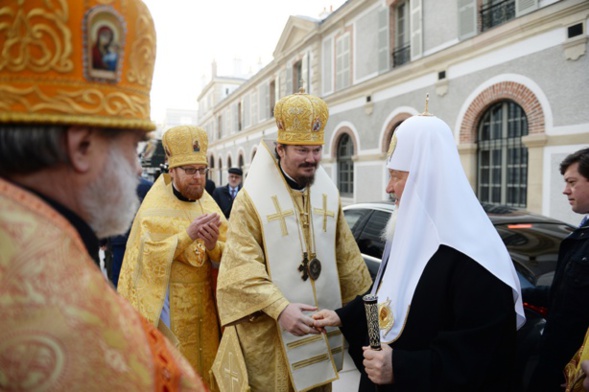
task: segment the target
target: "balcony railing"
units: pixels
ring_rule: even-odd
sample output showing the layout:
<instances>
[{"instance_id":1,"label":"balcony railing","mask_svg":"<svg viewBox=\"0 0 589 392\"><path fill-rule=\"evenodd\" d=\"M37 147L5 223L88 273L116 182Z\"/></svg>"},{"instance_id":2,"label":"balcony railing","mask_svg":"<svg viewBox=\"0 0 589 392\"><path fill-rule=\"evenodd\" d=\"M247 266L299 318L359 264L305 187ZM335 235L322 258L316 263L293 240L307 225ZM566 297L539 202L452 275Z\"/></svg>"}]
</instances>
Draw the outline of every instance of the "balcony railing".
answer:
<instances>
[{"instance_id":1,"label":"balcony railing","mask_svg":"<svg viewBox=\"0 0 589 392\"><path fill-rule=\"evenodd\" d=\"M406 45L398 48L393 51L392 56L392 60L393 68L404 64L410 61L410 44Z\"/></svg>"},{"instance_id":2,"label":"balcony railing","mask_svg":"<svg viewBox=\"0 0 589 392\"><path fill-rule=\"evenodd\" d=\"M515 0L504 0L504 1L482 8L480 12L482 21L481 26L482 31L485 31L493 27L504 23L514 18L515 18Z\"/></svg>"}]
</instances>

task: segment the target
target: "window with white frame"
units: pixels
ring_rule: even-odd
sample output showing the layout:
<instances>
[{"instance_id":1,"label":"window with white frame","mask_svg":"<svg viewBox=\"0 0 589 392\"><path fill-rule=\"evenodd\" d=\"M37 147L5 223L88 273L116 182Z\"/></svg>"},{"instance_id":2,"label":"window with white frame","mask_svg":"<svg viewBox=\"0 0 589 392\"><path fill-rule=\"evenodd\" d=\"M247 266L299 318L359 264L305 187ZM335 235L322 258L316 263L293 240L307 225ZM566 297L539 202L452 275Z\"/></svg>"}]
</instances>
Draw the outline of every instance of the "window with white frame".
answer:
<instances>
[{"instance_id":1,"label":"window with white frame","mask_svg":"<svg viewBox=\"0 0 589 392\"><path fill-rule=\"evenodd\" d=\"M409 1L402 1L397 3L395 10L395 46L393 52L393 67L397 67L410 61L411 56L410 33L410 6Z\"/></svg>"},{"instance_id":2,"label":"window with white frame","mask_svg":"<svg viewBox=\"0 0 589 392\"><path fill-rule=\"evenodd\" d=\"M477 193L480 201L493 204L500 204L525 208L527 203L528 151L522 142L522 137L528 134L527 116L521 107L516 102L506 100L495 104L486 111L482 117L478 127L478 138L477 142L478 152L478 177Z\"/></svg>"},{"instance_id":3,"label":"window with white frame","mask_svg":"<svg viewBox=\"0 0 589 392\"><path fill-rule=\"evenodd\" d=\"M337 166L338 170L337 177L337 184L341 195L349 197L353 196L354 178L354 167L352 158L353 156L354 148L352 140L348 134L343 134L340 138L337 145Z\"/></svg>"}]
</instances>

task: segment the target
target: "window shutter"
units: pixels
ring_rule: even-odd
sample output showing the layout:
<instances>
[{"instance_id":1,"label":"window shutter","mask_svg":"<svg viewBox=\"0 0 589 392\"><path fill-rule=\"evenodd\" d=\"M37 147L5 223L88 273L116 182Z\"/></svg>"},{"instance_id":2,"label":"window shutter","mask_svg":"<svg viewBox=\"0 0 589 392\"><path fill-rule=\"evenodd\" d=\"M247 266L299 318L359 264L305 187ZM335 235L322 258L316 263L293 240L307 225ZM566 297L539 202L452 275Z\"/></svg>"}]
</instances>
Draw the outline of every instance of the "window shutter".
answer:
<instances>
[{"instance_id":1,"label":"window shutter","mask_svg":"<svg viewBox=\"0 0 589 392\"><path fill-rule=\"evenodd\" d=\"M293 93L293 77L292 64L289 62L286 67L286 95L289 95Z\"/></svg>"},{"instance_id":2,"label":"window shutter","mask_svg":"<svg viewBox=\"0 0 589 392\"><path fill-rule=\"evenodd\" d=\"M323 94L327 94L333 92L333 38L328 38L323 43L323 68L322 76Z\"/></svg>"},{"instance_id":3,"label":"window shutter","mask_svg":"<svg viewBox=\"0 0 589 392\"><path fill-rule=\"evenodd\" d=\"M266 82L260 86L258 91L259 97L259 120L262 121L269 118L269 103L270 95L269 97L270 91L269 84Z\"/></svg>"},{"instance_id":4,"label":"window shutter","mask_svg":"<svg viewBox=\"0 0 589 392\"><path fill-rule=\"evenodd\" d=\"M239 112L238 114L239 107L237 103L234 103L233 106L232 114L233 120L233 132L235 132L239 131Z\"/></svg>"},{"instance_id":5,"label":"window shutter","mask_svg":"<svg viewBox=\"0 0 589 392\"><path fill-rule=\"evenodd\" d=\"M473 36L476 34L477 30L476 0L458 0L458 8L459 38L462 40Z\"/></svg>"},{"instance_id":6,"label":"window shutter","mask_svg":"<svg viewBox=\"0 0 589 392\"><path fill-rule=\"evenodd\" d=\"M421 57L423 49L422 46L422 0L410 0L410 14L411 48L411 59L414 60Z\"/></svg>"},{"instance_id":7,"label":"window shutter","mask_svg":"<svg viewBox=\"0 0 589 392\"><path fill-rule=\"evenodd\" d=\"M386 8L378 12L378 67L379 73L382 73L388 71L390 67L389 42L389 10L390 9Z\"/></svg>"},{"instance_id":8,"label":"window shutter","mask_svg":"<svg viewBox=\"0 0 589 392\"><path fill-rule=\"evenodd\" d=\"M524 15L537 9L538 7L538 0L516 0L516 17L518 17Z\"/></svg>"},{"instance_id":9,"label":"window shutter","mask_svg":"<svg viewBox=\"0 0 589 392\"><path fill-rule=\"evenodd\" d=\"M308 70L309 64L309 52L305 53L301 61L301 77L302 81L301 86L304 87L306 92L310 94L309 68Z\"/></svg>"},{"instance_id":10,"label":"window shutter","mask_svg":"<svg viewBox=\"0 0 589 392\"><path fill-rule=\"evenodd\" d=\"M247 128L251 125L250 106L250 94L247 94L243 99L243 117L242 115L243 121L243 129Z\"/></svg>"}]
</instances>

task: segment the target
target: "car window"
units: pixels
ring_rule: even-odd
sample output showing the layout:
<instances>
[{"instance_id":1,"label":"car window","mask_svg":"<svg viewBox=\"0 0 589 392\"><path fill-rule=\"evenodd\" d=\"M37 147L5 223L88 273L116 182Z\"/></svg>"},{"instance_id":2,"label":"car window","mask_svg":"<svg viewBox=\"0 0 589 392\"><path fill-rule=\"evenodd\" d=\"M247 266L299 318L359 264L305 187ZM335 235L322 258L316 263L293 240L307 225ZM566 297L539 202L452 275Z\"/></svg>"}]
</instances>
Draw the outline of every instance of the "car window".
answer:
<instances>
[{"instance_id":1,"label":"car window","mask_svg":"<svg viewBox=\"0 0 589 392\"><path fill-rule=\"evenodd\" d=\"M357 237L357 240L361 253L369 255L378 258L382 258L385 243L381 238L381 234L386 226L386 225L391 214L390 212L375 210L369 218L362 231Z\"/></svg>"},{"instance_id":2,"label":"car window","mask_svg":"<svg viewBox=\"0 0 589 392\"><path fill-rule=\"evenodd\" d=\"M363 217L371 213L372 209L348 209L344 211L344 217L353 233L356 229L356 225L361 221Z\"/></svg>"}]
</instances>

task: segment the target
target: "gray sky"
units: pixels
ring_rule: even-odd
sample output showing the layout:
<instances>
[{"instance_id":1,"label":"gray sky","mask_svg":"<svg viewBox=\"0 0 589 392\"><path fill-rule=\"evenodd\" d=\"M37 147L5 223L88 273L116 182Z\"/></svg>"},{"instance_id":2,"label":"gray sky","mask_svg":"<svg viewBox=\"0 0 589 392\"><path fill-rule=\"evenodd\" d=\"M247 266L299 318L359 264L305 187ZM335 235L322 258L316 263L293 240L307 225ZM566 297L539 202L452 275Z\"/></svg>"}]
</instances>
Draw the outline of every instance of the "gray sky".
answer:
<instances>
[{"instance_id":1,"label":"gray sky","mask_svg":"<svg viewBox=\"0 0 589 392\"><path fill-rule=\"evenodd\" d=\"M346 0L252 0L248 1L226 0L144 0L151 12L155 22L157 37L157 54L151 99L152 103L152 119L157 122L162 121L167 108L196 109L196 99L201 90L204 74L206 83L210 80L211 64L215 58L218 68L218 75L228 75L233 73L235 58L241 58L241 71L256 70L259 60L264 67L272 60L272 54L290 15L303 15L318 18L324 8L329 9L330 5L336 10Z\"/></svg>"}]
</instances>

